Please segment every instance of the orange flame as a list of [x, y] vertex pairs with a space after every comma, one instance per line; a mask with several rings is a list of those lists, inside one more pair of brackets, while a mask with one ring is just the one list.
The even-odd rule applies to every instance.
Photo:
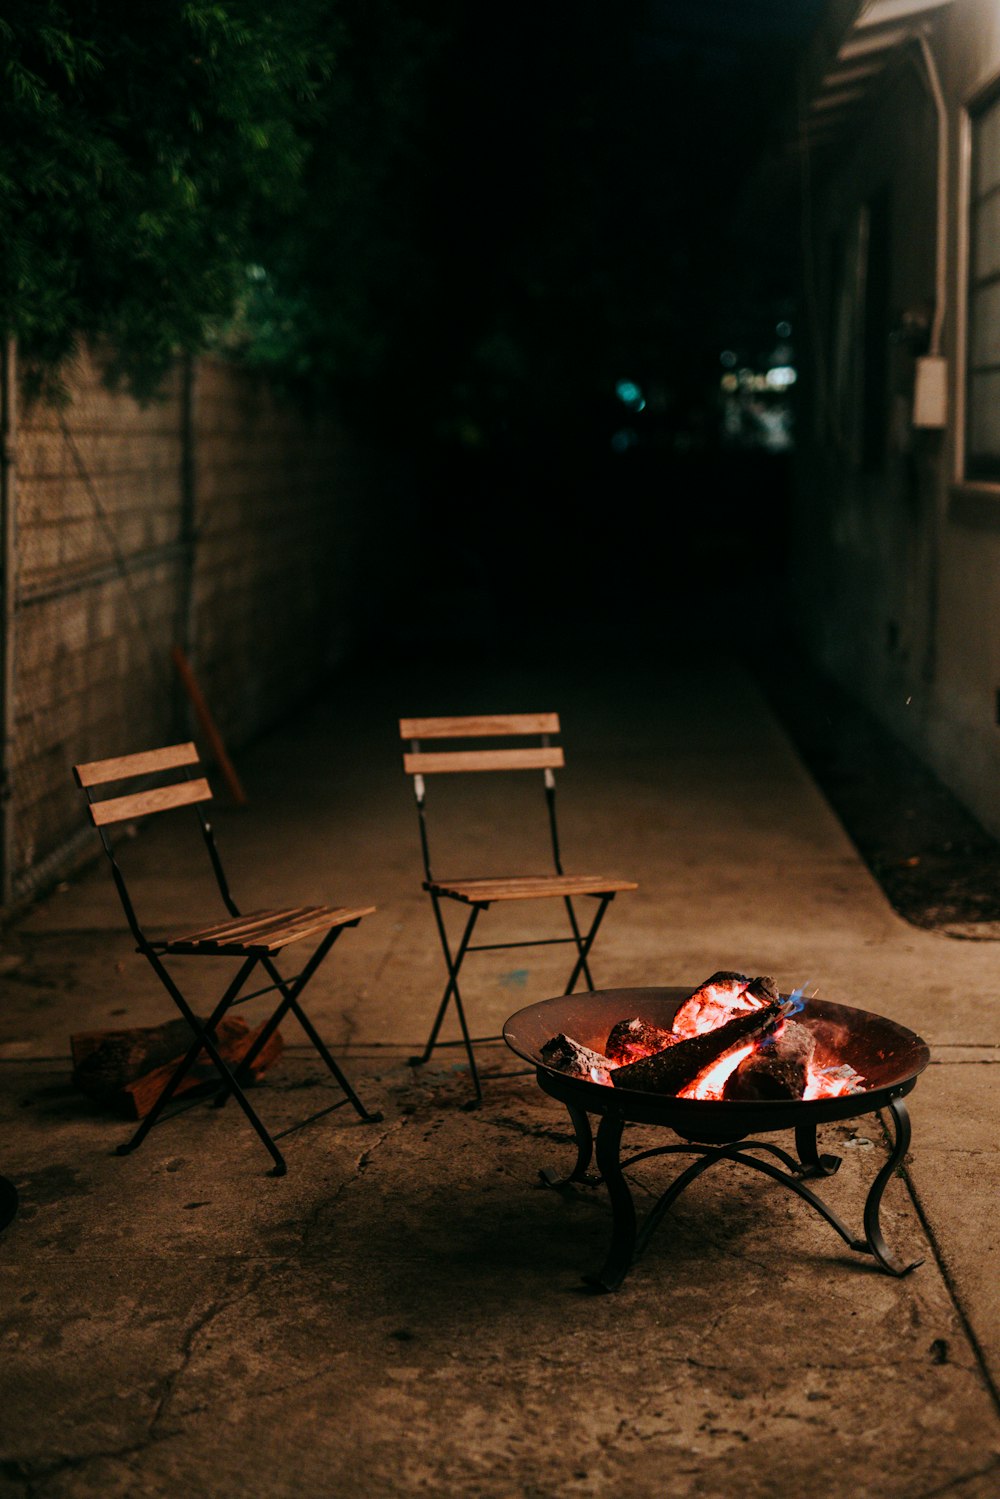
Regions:
[[755, 1050], [756, 1042], [751, 1042], [728, 1053], [721, 1059], [715, 1061], [706, 1068], [678, 1093], [677, 1097], [709, 1100], [720, 1100], [727, 1079], [739, 1064]]
[[[694, 1002], [686, 1000], [675, 1017], [672, 1028], [677, 1039], [688, 1039], [711, 1031], [740, 1014], [746, 1014], [763, 1007], [767, 1001], [737, 990], [729, 983], [703, 986]], [[755, 1040], [734, 1049], [712, 1062], [676, 1095], [684, 1099], [722, 1100], [726, 1082], [741, 1062], [756, 1050], [760, 1042]], [[802, 1100], [831, 1098], [864, 1091], [864, 1079], [848, 1064], [819, 1065], [814, 1059], [808, 1066]], [[633, 1045], [631, 1061], [653, 1053], [654, 1049], [646, 1050]], [[792, 994], [793, 999], [801, 995], [801, 989]], [[592, 1072], [595, 1082], [604, 1080]], [[781, 1035], [781, 1025], [772, 1034]], [[609, 1070], [619, 1064], [608, 1062]]]
[[674, 1018], [671, 1029], [680, 1039], [689, 1039], [719, 1026], [741, 1014], [747, 1014], [763, 1006], [767, 1002], [737, 988], [731, 983], [724, 982], [717, 984], [706, 984], [681, 1006]]

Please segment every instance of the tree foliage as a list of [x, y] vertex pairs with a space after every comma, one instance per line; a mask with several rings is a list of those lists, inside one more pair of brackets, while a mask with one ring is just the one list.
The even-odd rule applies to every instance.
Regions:
[[735, 260], [727, 235], [728, 210], [745, 158], [747, 95], [718, 89], [694, 59], [663, 45], [652, 0], [512, 0], [500, 7], [439, 0], [9, 0], [0, 12], [0, 59], [6, 139], [0, 159], [0, 320], [39, 372], [56, 371], [81, 337], [108, 349], [112, 373], [148, 391], [178, 352], [218, 347], [293, 386], [362, 397], [359, 405], [472, 445], [583, 420], [621, 377], [678, 383], [693, 346], [712, 347], [714, 321]]
[[212, 323], [231, 314], [261, 221], [289, 217], [296, 205], [305, 158], [304, 132], [315, 112], [318, 90], [330, 67], [332, 21], [324, 0], [298, 0], [287, 8], [261, 0], [136, 4], [132, 0], [8, 0], [0, 20], [5, 145], [0, 161], [0, 226], [4, 245], [0, 279], [0, 316], [5, 333], [16, 335], [26, 359], [41, 375], [56, 370], [82, 336], [110, 350], [112, 374], [126, 375], [139, 391], [151, 389], [178, 351], [201, 348]]
[[317, 96], [314, 114], [303, 130], [304, 168], [294, 214], [271, 217], [257, 226], [258, 261], [249, 266], [233, 319], [218, 332], [220, 342], [252, 366], [266, 369], [282, 381], [346, 393], [386, 382], [417, 335], [410, 309], [440, 295], [424, 221], [426, 198], [441, 167], [428, 133], [428, 98], [433, 86], [433, 64], [447, 36], [446, 6], [432, 19], [421, 0], [336, 0], [336, 59]]

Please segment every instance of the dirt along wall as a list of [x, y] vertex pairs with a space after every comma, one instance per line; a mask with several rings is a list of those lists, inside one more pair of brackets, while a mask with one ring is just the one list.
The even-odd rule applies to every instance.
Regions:
[[90, 844], [71, 764], [151, 747], [190, 733], [193, 723], [171, 659], [172, 646], [184, 646], [228, 748], [236, 749], [302, 699], [349, 652], [358, 627], [359, 569], [364, 546], [363, 466], [332, 415], [308, 417], [273, 397], [264, 383], [218, 360], [174, 371], [157, 400], [147, 405], [103, 387], [95, 361], [84, 355], [71, 373], [66, 407], [18, 401], [8, 498], [14, 552], [7, 645], [13, 682], [6, 722], [9, 796], [6, 808], [4, 894], [8, 904], [61, 875]]

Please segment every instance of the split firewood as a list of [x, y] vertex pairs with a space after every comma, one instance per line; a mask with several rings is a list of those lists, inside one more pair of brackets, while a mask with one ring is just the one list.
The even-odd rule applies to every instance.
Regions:
[[749, 1011], [764, 1003], [772, 1002], [778, 998], [778, 989], [774, 979], [767, 976], [751, 978], [743, 974], [729, 971], [718, 971], [692, 992], [682, 1003], [675, 1014], [672, 1026], [674, 1033], [683, 1038], [690, 1038], [725, 1021], [732, 1015]]
[[789, 1012], [789, 1004], [774, 1002], [742, 1014], [711, 1030], [682, 1041], [658, 1053], [614, 1070], [610, 1077], [614, 1086], [675, 1095], [696, 1078], [700, 1072], [739, 1047], [768, 1035]]
[[617, 1022], [610, 1033], [605, 1048], [606, 1057], [620, 1065], [624, 1065], [674, 1045], [680, 1038], [673, 1033], [637, 1017]]
[[563, 1033], [559, 1033], [541, 1046], [539, 1055], [546, 1065], [573, 1077], [605, 1084], [611, 1083], [612, 1065], [607, 1057], [574, 1041]]
[[722, 1095], [725, 1100], [749, 1101], [802, 1098], [807, 1084], [809, 1067], [816, 1049], [815, 1037], [808, 1028], [794, 1021], [787, 1021], [781, 1031], [768, 1037], [738, 1065], [726, 1081]]
[[[187, 1020], [178, 1019], [159, 1026], [79, 1033], [70, 1036], [74, 1084], [88, 1096], [131, 1119], [144, 1118], [195, 1039]], [[233, 1070], [247, 1053], [262, 1028], [251, 1030], [240, 1016], [226, 1016], [217, 1026], [214, 1040], [223, 1059]], [[208, 1084], [221, 1083], [219, 1072], [203, 1049], [178, 1087], [176, 1097]], [[255, 1058], [250, 1070], [250, 1080], [257, 1082], [283, 1052], [281, 1032], [274, 1032]]]
[[756, 999], [762, 1003], [771, 1003], [776, 1001], [779, 997], [778, 985], [772, 976], [758, 976], [753, 978], [747, 987], [745, 994]]

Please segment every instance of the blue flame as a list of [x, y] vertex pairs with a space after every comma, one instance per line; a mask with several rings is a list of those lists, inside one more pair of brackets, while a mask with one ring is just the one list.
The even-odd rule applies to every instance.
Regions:
[[811, 982], [810, 980], [793, 990], [788, 996], [786, 1003], [790, 1004], [792, 1007], [788, 1012], [789, 1017], [793, 1016], [801, 1012], [805, 1005], [804, 992]]

